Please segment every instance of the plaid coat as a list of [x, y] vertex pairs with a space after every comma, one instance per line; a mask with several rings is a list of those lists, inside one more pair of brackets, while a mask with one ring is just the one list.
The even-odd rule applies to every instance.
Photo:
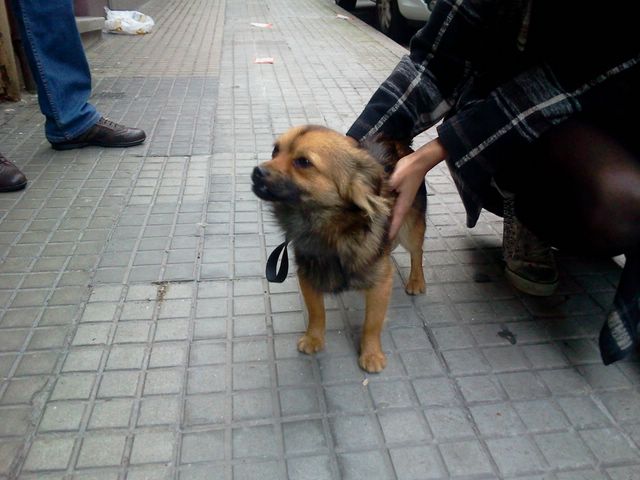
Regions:
[[[636, 114], [640, 109], [640, 35], [635, 24], [638, 8], [633, 0], [613, 0], [605, 4], [588, 0], [437, 0], [429, 21], [411, 40], [409, 55], [405, 56], [375, 93], [347, 134], [359, 140], [381, 133], [394, 138], [409, 140], [442, 120], [436, 131], [449, 154], [447, 162], [466, 209], [468, 226], [475, 226], [483, 204], [478, 192], [486, 191], [497, 168], [496, 158], [518, 158], [517, 152], [555, 125], [578, 113], [609, 119], [617, 124], [637, 124]], [[606, 364], [620, 359], [634, 348], [640, 315], [640, 258], [633, 252], [627, 255], [626, 264], [611, 312], [601, 334], [601, 353]]]

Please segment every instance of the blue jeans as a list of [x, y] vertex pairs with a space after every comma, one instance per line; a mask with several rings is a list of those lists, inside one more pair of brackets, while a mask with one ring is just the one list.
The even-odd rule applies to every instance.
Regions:
[[22, 39], [33, 76], [37, 85], [39, 106], [46, 119], [45, 128], [45, 135], [50, 142], [58, 142], [71, 139], [85, 132], [99, 120], [100, 116], [95, 107], [88, 102], [91, 91], [91, 74], [75, 21], [72, 0], [13, 0], [14, 14], [21, 30]]

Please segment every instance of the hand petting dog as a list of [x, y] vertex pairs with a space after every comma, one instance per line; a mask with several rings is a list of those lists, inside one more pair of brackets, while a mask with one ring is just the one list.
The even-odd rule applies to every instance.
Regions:
[[389, 180], [389, 185], [398, 195], [393, 210], [389, 235], [392, 240], [395, 238], [403, 222], [405, 216], [411, 207], [420, 186], [424, 184], [424, 179], [427, 173], [440, 162], [446, 159], [447, 153], [439, 139], [435, 138], [414, 152], [400, 159], [397, 164]]

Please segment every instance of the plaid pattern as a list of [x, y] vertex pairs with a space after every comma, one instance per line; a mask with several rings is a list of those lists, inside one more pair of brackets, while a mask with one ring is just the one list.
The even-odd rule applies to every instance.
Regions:
[[[622, 113], [617, 108], [624, 104], [622, 115], [630, 115], [632, 108], [626, 95], [640, 84], [640, 37], [635, 32], [633, 2], [619, 0], [612, 7], [588, 1], [565, 0], [439, 0], [434, 7], [430, 20], [412, 39], [409, 55], [403, 57], [386, 81], [380, 86], [347, 134], [359, 140], [381, 133], [394, 138], [409, 140], [443, 119], [437, 130], [441, 141], [449, 152], [448, 165], [467, 211], [468, 227], [475, 226], [483, 204], [475, 192], [486, 191], [496, 170], [495, 158], [517, 158], [517, 152], [553, 126], [580, 112], [597, 114], [606, 117]], [[623, 357], [635, 347], [639, 320], [640, 260], [639, 255], [627, 254], [625, 267], [616, 295], [613, 308], [601, 333], [600, 345], [604, 363], [610, 363]]]

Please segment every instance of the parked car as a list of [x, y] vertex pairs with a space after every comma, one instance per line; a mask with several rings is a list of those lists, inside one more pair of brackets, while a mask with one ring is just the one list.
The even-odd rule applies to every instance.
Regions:
[[[379, 30], [388, 36], [396, 40], [401, 39], [406, 35], [408, 30], [411, 25], [415, 25], [422, 26], [429, 18], [435, 0], [374, 0], [376, 4], [376, 14]], [[335, 0], [336, 4], [347, 10], [353, 10], [356, 6], [357, 0]]]

